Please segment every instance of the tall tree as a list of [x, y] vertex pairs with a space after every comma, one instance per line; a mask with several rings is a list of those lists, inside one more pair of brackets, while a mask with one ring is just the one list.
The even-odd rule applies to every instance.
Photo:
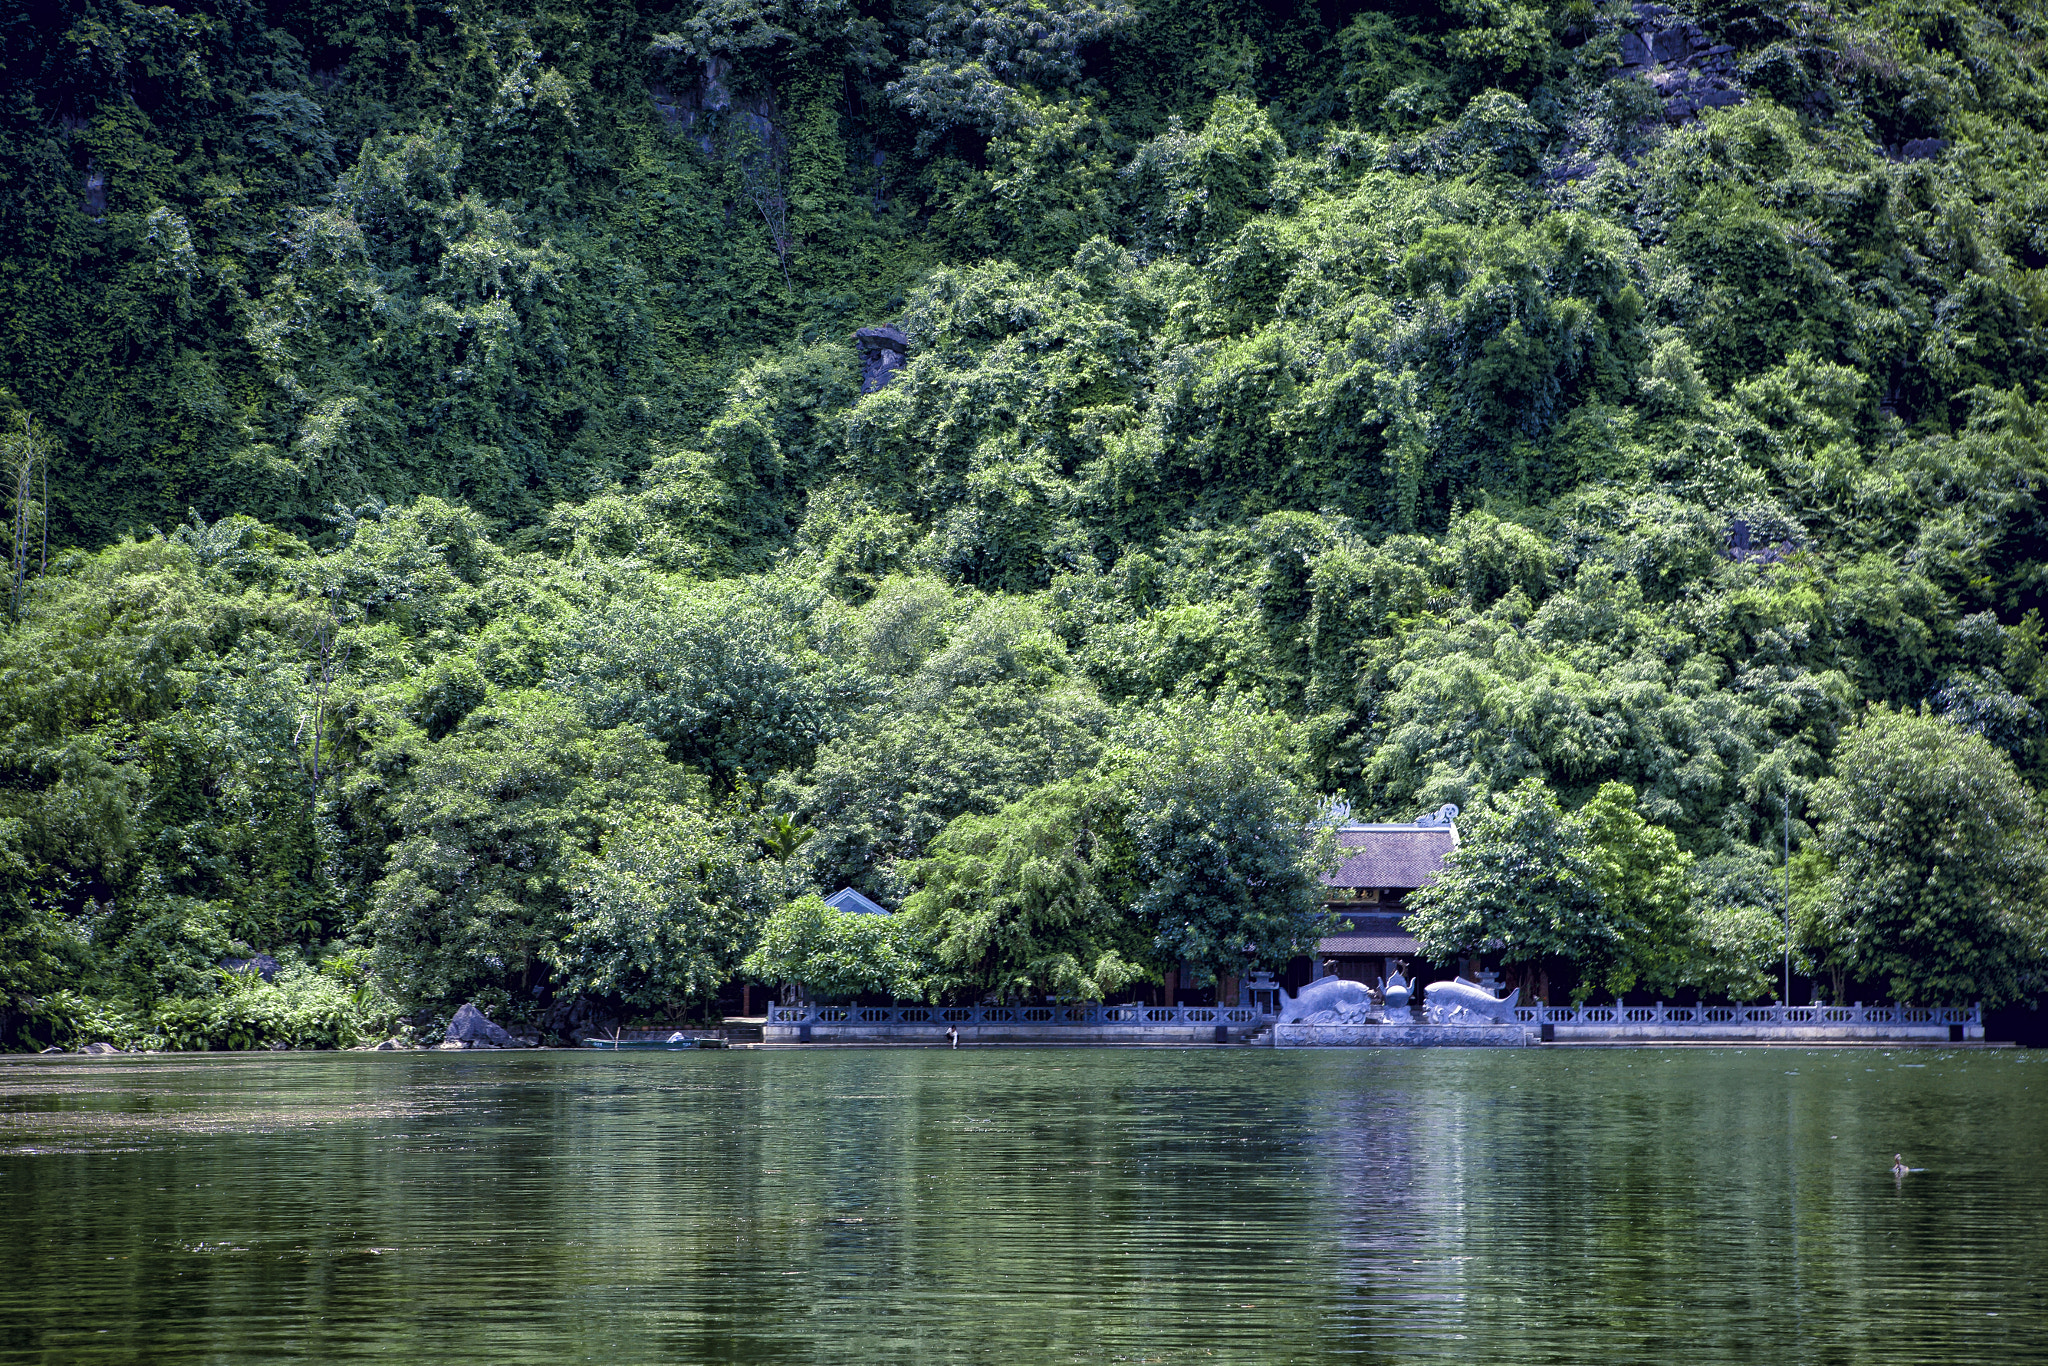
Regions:
[[1619, 949], [1606, 965], [1604, 986], [1617, 993], [1642, 985], [1668, 991], [1697, 978], [1702, 942], [1700, 919], [1694, 911], [1689, 876], [1693, 856], [1680, 850], [1672, 832], [1641, 817], [1636, 792], [1626, 784], [1608, 781], [1571, 820], [1583, 838], [1592, 870], [1592, 885], [1601, 898], [1603, 910], [1620, 935]]
[[1278, 720], [1225, 702], [1174, 705], [1149, 720], [1142, 733], [1127, 738], [1117, 763], [1132, 804], [1124, 825], [1131, 839], [1138, 893], [1131, 911], [1153, 935], [1153, 954], [1190, 965], [1195, 983], [1214, 983], [1255, 968], [1276, 968], [1311, 947], [1332, 921], [1323, 907], [1319, 874], [1331, 864], [1329, 833], [1311, 824], [1316, 802], [1291, 771]]
[[809, 998], [827, 1000], [864, 995], [886, 995], [898, 999], [914, 999], [926, 993], [933, 967], [927, 952], [924, 927], [905, 915], [838, 911], [812, 893], [787, 902], [766, 918], [757, 945], [741, 965], [741, 973], [755, 980], [800, 988]]
[[909, 872], [920, 885], [904, 909], [929, 929], [943, 989], [1003, 999], [1041, 995], [1096, 1001], [1140, 978], [1155, 975], [1143, 926], [1127, 914], [1135, 891], [1134, 847], [1125, 827], [1129, 801], [1114, 783], [1079, 778], [1039, 790], [989, 816], [964, 815], [952, 821]]
[[1437, 880], [1411, 897], [1407, 925], [1417, 937], [1423, 957], [1441, 963], [1473, 955], [1497, 956], [1502, 965], [1578, 975], [1576, 991], [1581, 999], [1601, 984], [1610, 965], [1621, 958], [1624, 935], [1606, 914], [1600, 874], [1588, 849], [1584, 830], [1565, 815], [1556, 797], [1540, 779], [1529, 777], [1473, 814]]
[[629, 811], [623, 824], [607, 833], [599, 856], [580, 860], [569, 884], [568, 912], [556, 990], [629, 1007], [683, 1006], [710, 996], [737, 972], [742, 957], [754, 946], [772, 909], [789, 895], [791, 878], [781, 861], [762, 857], [754, 823], [731, 807], [721, 816], [687, 805], [660, 803]]
[[[474, 996], [485, 1009], [530, 1008], [566, 957], [571, 885], [610, 830], [633, 823], [661, 803], [684, 800], [691, 790], [687, 773], [666, 763], [645, 733], [631, 725], [593, 733], [567, 702], [547, 692], [507, 692], [469, 714], [449, 736], [425, 750], [391, 807], [397, 835], [365, 926], [375, 939], [371, 965], [393, 995], [409, 1006], [457, 1003]], [[584, 974], [618, 991], [616, 972], [598, 964]]]
[[2001, 1004], [2040, 990], [2048, 983], [2048, 830], [2038, 797], [2019, 780], [2009, 755], [1979, 734], [1925, 714], [1879, 707], [1867, 712], [1837, 750], [1834, 776], [1817, 786], [1813, 803], [1822, 847], [1835, 863], [1824, 912], [1832, 922], [1837, 953], [1851, 978], [1883, 987], [1899, 1002]]

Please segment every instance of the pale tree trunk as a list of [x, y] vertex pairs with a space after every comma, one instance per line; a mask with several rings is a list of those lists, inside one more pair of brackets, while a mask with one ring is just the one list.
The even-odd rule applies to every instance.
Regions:
[[307, 727], [311, 728], [311, 753], [300, 753], [301, 769], [309, 778], [309, 801], [316, 802], [323, 773], [323, 754], [329, 743], [327, 720], [333, 688], [345, 669], [352, 646], [341, 640], [339, 614], [335, 601], [339, 596], [338, 591], [328, 594], [322, 614], [313, 628], [307, 645], [315, 657], [310, 681], [313, 694], [311, 714], [302, 718], [294, 744], [303, 743]]
[[[31, 420], [24, 416], [20, 435], [15, 446], [12, 472], [14, 485], [9, 574], [9, 619], [18, 622], [26, 602], [30, 563], [35, 560], [39, 575], [47, 570], [48, 528], [48, 455], [37, 442]], [[36, 498], [39, 474], [40, 498]]]

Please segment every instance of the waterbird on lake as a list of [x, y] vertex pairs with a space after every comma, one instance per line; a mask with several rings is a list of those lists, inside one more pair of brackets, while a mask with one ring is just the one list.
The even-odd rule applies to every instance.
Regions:
[[1904, 1175], [1923, 1172], [1927, 1169], [1909, 1167], [1904, 1162], [1902, 1153], [1895, 1153], [1894, 1163], [1890, 1169], [1895, 1178], [1902, 1178]]

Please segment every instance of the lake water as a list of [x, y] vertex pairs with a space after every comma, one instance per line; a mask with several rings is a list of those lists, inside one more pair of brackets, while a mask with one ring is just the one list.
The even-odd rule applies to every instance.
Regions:
[[[354, 1054], [11, 1060], [0, 1071], [0, 1361], [169, 1363], [1114, 1362], [2015, 1362], [2048, 1360], [2048, 1053], [1959, 1051], [1366, 1051], [993, 1049], [950, 1051], [822, 1049], [641, 1054]], [[1896, 1149], [1924, 1171], [1896, 1182], [1887, 1170]]]

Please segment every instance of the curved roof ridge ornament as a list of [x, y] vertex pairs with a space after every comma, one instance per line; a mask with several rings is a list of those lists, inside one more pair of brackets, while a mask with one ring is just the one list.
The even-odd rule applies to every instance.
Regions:
[[1455, 803], [1445, 803], [1435, 810], [1415, 817], [1412, 824], [1420, 828], [1445, 828], [1454, 826], [1455, 821], [1461, 810]]

